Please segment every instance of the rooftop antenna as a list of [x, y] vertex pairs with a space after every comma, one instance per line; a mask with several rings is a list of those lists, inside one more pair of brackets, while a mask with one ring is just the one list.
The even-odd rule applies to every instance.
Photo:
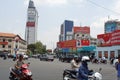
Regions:
[[108, 14], [108, 20], [110, 20], [110, 16]]

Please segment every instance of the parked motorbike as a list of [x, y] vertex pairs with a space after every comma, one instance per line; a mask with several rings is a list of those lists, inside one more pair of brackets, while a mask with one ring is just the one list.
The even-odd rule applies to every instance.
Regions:
[[[76, 80], [77, 78], [77, 72], [72, 72], [74, 71], [70, 70], [65, 69], [63, 73], [63, 80]], [[100, 67], [99, 72], [93, 72], [91, 69], [90, 73], [90, 77], [88, 77], [88, 80], [102, 80], [102, 74], [101, 76], [100, 71], [103, 69], [101, 68]], [[91, 73], [92, 73], [92, 74], [91, 75]]]
[[20, 70], [20, 74], [12, 67], [10, 67], [10, 74], [9, 79], [12, 80], [32, 80], [32, 73], [28, 68], [30, 63], [26, 64], [24, 64], [22, 65]]
[[100, 63], [102, 63], [107, 64], [107, 60], [102, 60], [101, 58]]

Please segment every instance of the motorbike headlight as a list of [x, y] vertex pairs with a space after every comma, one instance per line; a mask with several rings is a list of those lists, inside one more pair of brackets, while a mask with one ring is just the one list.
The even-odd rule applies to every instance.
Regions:
[[102, 80], [102, 75], [100, 73], [96, 72], [94, 76], [97, 78], [95, 79]]
[[28, 72], [27, 75], [30, 76], [32, 75], [32, 72]]

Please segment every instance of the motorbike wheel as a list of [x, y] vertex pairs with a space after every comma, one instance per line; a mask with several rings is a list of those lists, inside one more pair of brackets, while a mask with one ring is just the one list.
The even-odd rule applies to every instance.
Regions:
[[63, 75], [63, 80], [70, 80], [69, 75], [65, 75], [64, 77]]

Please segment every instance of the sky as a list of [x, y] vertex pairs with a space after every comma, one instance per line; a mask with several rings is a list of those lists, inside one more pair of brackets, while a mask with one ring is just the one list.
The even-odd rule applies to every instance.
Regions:
[[[74, 26], [90, 26], [90, 35], [96, 39], [98, 34], [103, 34], [104, 32], [104, 23], [108, 20], [113, 20], [120, 19], [120, 0], [33, 0], [36, 8], [38, 12], [39, 17], [38, 22], [38, 28], [37, 33], [38, 31], [37, 40], [42, 42], [43, 44], [47, 46], [47, 49], [54, 49], [56, 46], [56, 42], [58, 42], [59, 41], [60, 27], [64, 20], [71, 20], [74, 22]], [[24, 40], [25, 34], [25, 30], [27, 18], [27, 12], [28, 4], [29, 0], [0, 0], [0, 32], [11, 33], [17, 34], [21, 36]]]

